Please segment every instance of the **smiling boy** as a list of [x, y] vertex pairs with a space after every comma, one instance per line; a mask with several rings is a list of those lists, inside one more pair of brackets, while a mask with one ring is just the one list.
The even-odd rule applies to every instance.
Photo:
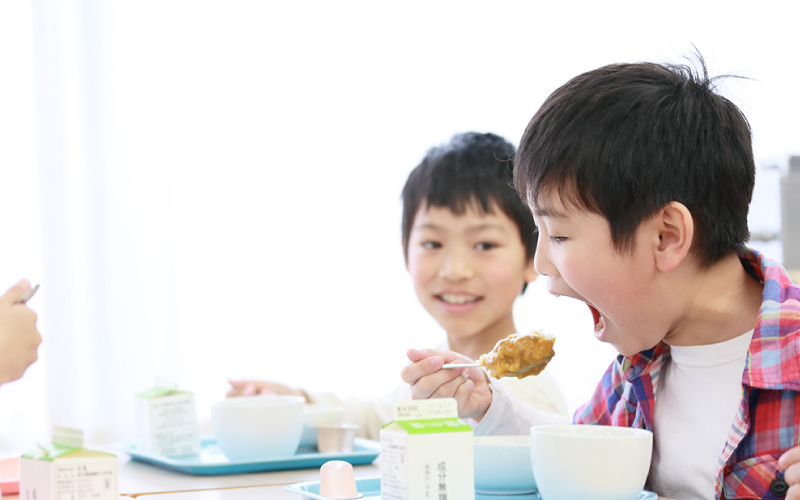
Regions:
[[529, 282], [538, 278], [533, 263], [536, 241], [533, 235], [535, 228], [529, 210], [515, 196], [511, 186], [513, 146], [497, 135], [468, 133], [454, 136], [448, 144], [431, 150], [418, 168], [410, 175], [403, 192], [404, 206], [402, 238], [406, 264], [419, 302], [445, 331], [450, 349], [475, 358], [492, 349], [497, 341], [516, 332], [513, 315], [513, 304]]
[[[748, 238], [747, 216], [755, 175], [749, 125], [738, 107], [716, 93], [700, 58], [701, 72], [688, 67], [646, 63], [609, 65], [580, 75], [553, 92], [530, 122], [521, 141], [516, 162], [515, 188], [532, 209], [539, 231], [535, 268], [548, 279], [548, 291], [584, 301], [594, 314], [596, 338], [613, 345], [621, 354], [606, 372], [590, 402], [575, 413], [574, 422], [647, 428], [654, 432], [654, 452], [647, 487], [663, 496], [682, 499], [783, 497], [800, 478], [800, 401], [796, 395], [800, 385], [800, 290], [777, 263], [744, 246]], [[436, 356], [415, 358], [402, 372], [415, 397], [457, 397], [461, 415], [482, 420], [475, 433], [521, 433], [546, 420], [475, 370], [464, 382], [434, 367], [457, 357], [442, 351]]]
[[[529, 283], [537, 278], [533, 263], [536, 246], [535, 228], [530, 211], [513, 190], [513, 145], [497, 134], [468, 132], [454, 135], [449, 142], [429, 149], [420, 163], [410, 173], [402, 192], [403, 208], [401, 238], [406, 267], [409, 273], [419, 302], [445, 332], [447, 348], [474, 359], [493, 348], [496, 342], [517, 331], [513, 316], [513, 305]], [[405, 383], [381, 397], [341, 400], [335, 394], [310, 392], [268, 381], [231, 381], [230, 397], [258, 394], [302, 394], [312, 403], [344, 404], [345, 420], [360, 425], [359, 435], [372, 439], [379, 439], [380, 426], [393, 419], [393, 403], [410, 399], [409, 388]], [[558, 386], [550, 375], [541, 377], [503, 380], [506, 389], [546, 414], [564, 416], [567, 412], [566, 403]], [[467, 377], [459, 370], [450, 370], [454, 377]]]

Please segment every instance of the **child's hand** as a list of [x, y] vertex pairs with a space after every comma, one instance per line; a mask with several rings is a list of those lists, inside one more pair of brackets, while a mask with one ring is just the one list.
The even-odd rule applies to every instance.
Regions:
[[788, 490], [785, 497], [786, 500], [800, 500], [800, 445], [786, 451], [779, 459], [778, 464], [784, 471], [784, 479], [789, 486]]
[[487, 375], [483, 370], [478, 368], [462, 369], [440, 369], [443, 364], [454, 362], [473, 362], [467, 358], [451, 351], [441, 350], [419, 350], [410, 349], [406, 352], [411, 363], [402, 369], [401, 375], [402, 379], [411, 386], [411, 394], [414, 399], [445, 398], [456, 398], [459, 416], [465, 418], [482, 419], [491, 404], [492, 396]]
[[16, 380], [22, 377], [26, 369], [38, 359], [37, 349], [43, 339], [36, 328], [37, 315], [25, 305], [17, 302], [31, 288], [28, 280], [22, 280], [3, 294], [0, 298], [0, 384]]
[[228, 398], [244, 396], [267, 395], [292, 395], [303, 396], [308, 401], [306, 394], [302, 391], [282, 384], [258, 380], [229, 380], [231, 388], [226, 395]]

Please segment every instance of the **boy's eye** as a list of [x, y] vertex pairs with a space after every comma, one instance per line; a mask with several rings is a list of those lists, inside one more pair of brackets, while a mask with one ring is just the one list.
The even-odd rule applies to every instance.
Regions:
[[498, 245], [495, 244], [490, 242], [481, 242], [476, 245], [477, 250], [489, 250], [497, 247]]
[[436, 249], [441, 247], [442, 246], [440, 242], [434, 241], [423, 241], [422, 243], [421, 241], [421, 246], [426, 249]]
[[566, 237], [552, 236], [550, 236], [550, 240], [554, 242], [559, 244], [564, 242], [568, 239]]

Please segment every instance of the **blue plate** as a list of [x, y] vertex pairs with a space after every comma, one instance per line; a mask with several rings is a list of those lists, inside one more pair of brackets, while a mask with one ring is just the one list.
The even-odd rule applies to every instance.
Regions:
[[218, 447], [214, 436], [201, 436], [201, 448], [199, 454], [174, 457], [166, 457], [147, 453], [137, 450], [136, 445], [131, 443], [113, 443], [112, 447], [128, 454], [136, 460], [195, 475], [217, 475], [299, 469], [320, 467], [329, 460], [343, 460], [355, 465], [369, 464], [375, 460], [380, 453], [380, 442], [359, 438], [355, 439], [353, 452], [340, 453], [320, 453], [314, 448], [299, 448], [296, 454], [291, 456], [261, 460], [234, 461], [227, 458]]
[[[289, 492], [296, 493], [308, 499], [317, 500], [333, 500], [320, 495], [320, 484], [317, 480], [312, 482], [303, 482], [290, 485], [285, 488]], [[367, 478], [365, 479], [356, 479], [356, 487], [361, 499], [380, 498], [380, 478]], [[478, 500], [541, 500], [541, 498], [537, 493], [510, 495], [497, 495], [481, 494], [477, 493], [475, 497]], [[657, 499], [657, 494], [647, 491], [642, 491], [639, 495], [636, 500], [653, 500]]]

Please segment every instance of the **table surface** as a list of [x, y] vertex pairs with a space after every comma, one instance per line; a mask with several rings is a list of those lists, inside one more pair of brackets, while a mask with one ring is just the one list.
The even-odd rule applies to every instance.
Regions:
[[[298, 500], [297, 494], [286, 492], [285, 487], [291, 484], [308, 481], [319, 481], [319, 468], [297, 470], [211, 476], [202, 476], [190, 475], [132, 460], [125, 453], [117, 452], [119, 459], [119, 486], [120, 500], [143, 497], [139, 500], [248, 500], [256, 498], [266, 500]], [[354, 474], [356, 478], [380, 477], [379, 459], [368, 465], [354, 466]], [[2, 500], [19, 500], [17, 495], [5, 495]], [[658, 500], [670, 500], [660, 496]]]
[[[270, 492], [270, 499], [278, 490], [282, 491], [286, 485], [307, 481], [319, 481], [319, 468], [237, 474], [205, 476], [184, 473], [133, 460], [126, 453], [115, 451], [119, 458], [119, 495], [136, 496], [146, 494], [184, 492], [188, 491], [211, 490], [227, 491], [234, 488], [243, 488], [247, 490], [256, 487], [275, 486]], [[377, 477], [381, 474], [377, 460], [371, 464], [354, 466], [354, 475], [358, 478]], [[281, 494], [273, 498], [297, 498], [296, 495], [285, 496]]]
[[[133, 460], [126, 453], [117, 450], [113, 451], [119, 457], [118, 482], [120, 500], [143, 497], [141, 500], [247, 500], [253, 498], [268, 500], [298, 500], [298, 495], [284, 490], [287, 485], [309, 481], [319, 481], [319, 468], [210, 476], [192, 475]], [[379, 458], [371, 464], [354, 466], [354, 474], [356, 478], [372, 478], [380, 476]], [[4, 495], [2, 500], [19, 500], [18, 495]], [[660, 496], [658, 500], [670, 500]]]
[[[131, 459], [129, 455], [118, 450], [112, 450], [118, 457], [118, 489], [121, 500], [142, 496], [162, 500], [184, 500], [200, 498], [206, 500], [226, 499], [235, 500], [250, 498], [273, 499], [298, 499], [297, 495], [284, 491], [287, 485], [309, 481], [319, 481], [319, 467], [304, 469], [237, 474], [215, 475], [195, 475], [184, 473]], [[354, 474], [356, 478], [380, 477], [379, 459], [371, 464], [354, 466]], [[19, 500], [19, 495], [4, 495], [1, 500]], [[96, 447], [93, 449], [103, 449], [106, 447]]]
[[[138, 496], [139, 500], [250, 500], [254, 499], [265, 500], [299, 500], [300, 497], [295, 493], [291, 493], [285, 490], [285, 485], [238, 487], [237, 488], [164, 493], [141, 495]], [[121, 500], [131, 500], [131, 497], [121, 497]]]

